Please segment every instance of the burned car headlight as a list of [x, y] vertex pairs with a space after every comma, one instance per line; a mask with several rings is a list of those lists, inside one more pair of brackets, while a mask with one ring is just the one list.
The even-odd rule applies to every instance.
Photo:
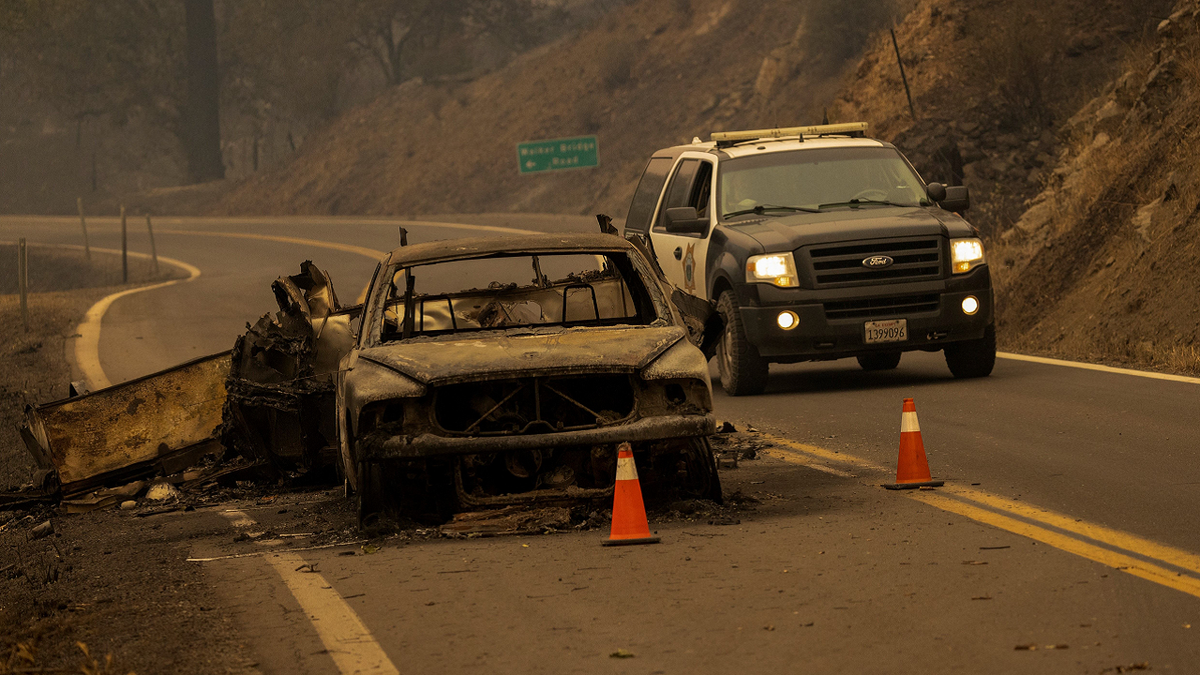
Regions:
[[793, 254], [788, 252], [751, 256], [747, 261], [746, 271], [747, 283], [769, 283], [778, 287], [798, 287], [798, 279]]
[[955, 274], [965, 273], [985, 262], [983, 245], [980, 239], [976, 238], [951, 239], [951, 251], [952, 269]]

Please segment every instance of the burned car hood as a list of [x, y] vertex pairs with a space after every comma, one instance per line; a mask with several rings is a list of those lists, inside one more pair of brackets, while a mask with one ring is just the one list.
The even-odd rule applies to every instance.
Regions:
[[862, 240], [903, 236], [937, 235], [955, 237], [973, 236], [970, 225], [955, 214], [933, 207], [886, 207], [868, 206], [857, 209], [839, 209], [817, 214], [799, 213], [778, 217], [765, 217], [759, 222], [740, 226], [734, 225], [737, 230], [754, 238], [762, 245], [764, 251], [794, 250], [803, 246], [850, 240]]
[[484, 333], [471, 337], [420, 338], [363, 349], [359, 357], [388, 367], [425, 384], [441, 384], [515, 376], [528, 376], [550, 373], [557, 374], [615, 372], [633, 372], [644, 367], [671, 346], [686, 337], [684, 329], [677, 326], [637, 326], [602, 328], [575, 328], [533, 333], [514, 331]]

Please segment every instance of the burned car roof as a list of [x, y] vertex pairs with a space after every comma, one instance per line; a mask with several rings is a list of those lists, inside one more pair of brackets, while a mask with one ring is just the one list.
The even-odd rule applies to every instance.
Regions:
[[441, 240], [398, 247], [391, 252], [386, 259], [389, 264], [414, 264], [486, 256], [490, 254], [558, 252], [612, 252], [633, 250], [633, 246], [622, 238], [609, 234], [588, 233], [544, 234], [468, 239]]

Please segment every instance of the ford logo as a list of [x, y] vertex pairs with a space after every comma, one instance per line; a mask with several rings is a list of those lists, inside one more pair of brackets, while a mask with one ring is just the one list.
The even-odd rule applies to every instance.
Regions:
[[886, 268], [892, 265], [895, 259], [885, 255], [881, 255], [879, 256], [873, 256], [862, 260], [861, 262], [862, 266], [874, 269]]

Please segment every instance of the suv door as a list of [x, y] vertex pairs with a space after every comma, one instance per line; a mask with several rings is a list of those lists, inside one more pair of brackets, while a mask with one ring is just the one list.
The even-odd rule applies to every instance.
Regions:
[[[655, 217], [650, 232], [651, 243], [660, 266], [673, 285], [690, 295], [708, 300], [705, 265], [710, 233], [716, 218], [711, 197], [714, 178], [714, 162], [707, 157], [688, 156], [684, 154], [677, 163]], [[709, 223], [702, 233], [672, 233], [667, 231], [665, 214], [668, 208], [691, 207], [696, 209], [699, 217]]]

